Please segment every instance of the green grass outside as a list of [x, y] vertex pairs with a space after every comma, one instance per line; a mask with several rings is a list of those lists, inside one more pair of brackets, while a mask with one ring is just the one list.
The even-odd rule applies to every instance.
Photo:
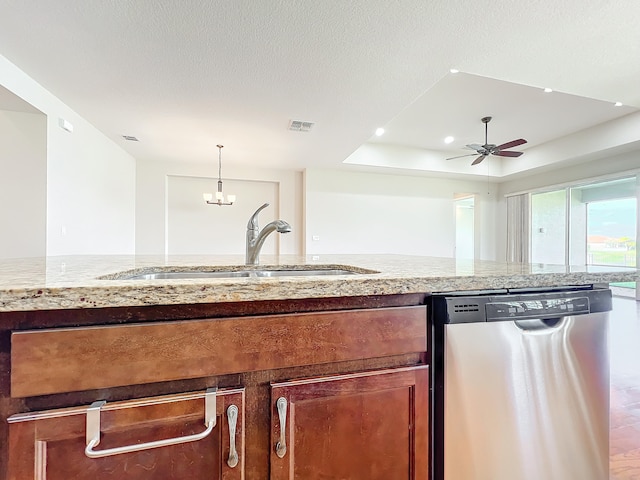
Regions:
[[592, 251], [588, 253], [589, 264], [598, 265], [608, 265], [636, 267], [636, 252], [632, 250], [633, 251]]

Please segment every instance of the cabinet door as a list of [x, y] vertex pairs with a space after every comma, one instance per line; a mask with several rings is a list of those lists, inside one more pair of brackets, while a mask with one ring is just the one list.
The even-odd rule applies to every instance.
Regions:
[[[98, 411], [90, 415], [87, 407], [72, 408], [16, 415], [9, 418], [9, 480], [36, 479], [40, 480], [167, 479], [208, 479], [239, 480], [244, 478], [244, 389], [229, 389], [209, 392], [208, 399], [204, 392], [150, 398], [104, 404]], [[90, 423], [98, 417], [99, 444], [91, 448], [89, 454], [108, 455], [98, 458], [89, 458], [85, 452], [90, 438], [95, 438]], [[135, 449], [161, 441], [178, 438], [180, 443], [166, 446], [158, 446], [122, 453], [116, 451], [120, 446]], [[210, 420], [215, 418], [215, 426], [205, 425], [206, 404]], [[182, 442], [187, 438], [199, 437], [210, 431], [203, 439]], [[234, 449], [237, 453], [237, 462], [233, 457]], [[235, 433], [232, 428], [235, 416]]]
[[311, 379], [272, 384], [272, 426], [271, 480], [306, 479], [347, 479], [351, 480], [428, 479], [429, 463], [429, 376], [427, 365]]

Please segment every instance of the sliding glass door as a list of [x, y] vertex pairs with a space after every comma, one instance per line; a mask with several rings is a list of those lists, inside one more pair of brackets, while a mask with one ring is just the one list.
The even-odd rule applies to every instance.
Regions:
[[606, 200], [587, 203], [587, 238], [586, 247], [587, 253], [586, 264], [599, 265], [636, 266], [636, 198], [624, 198], [626, 199]]
[[573, 263], [585, 263], [591, 265], [620, 266], [636, 266], [636, 230], [637, 215], [636, 182], [635, 176], [571, 188], [572, 208], [571, 230], [574, 235], [573, 243], [575, 256], [572, 256]]
[[531, 194], [531, 258], [533, 263], [578, 264], [636, 266], [637, 202], [635, 177], [620, 179]]
[[[574, 265], [613, 266], [635, 267], [638, 259], [637, 248], [638, 194], [640, 183], [636, 176], [597, 182], [531, 194], [531, 263], [538, 263]], [[634, 284], [622, 286], [634, 288]]]

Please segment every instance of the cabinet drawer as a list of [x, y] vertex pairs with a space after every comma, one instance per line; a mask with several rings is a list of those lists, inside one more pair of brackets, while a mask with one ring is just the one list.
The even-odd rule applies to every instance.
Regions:
[[225, 318], [125, 325], [67, 328], [13, 332], [11, 336], [11, 396], [21, 397], [131, 385], [342, 361], [381, 357], [427, 351], [426, 306], [416, 306], [312, 313]]
[[[87, 406], [15, 415], [8, 419], [9, 435], [8, 478], [12, 480], [39, 479], [57, 480], [156, 479], [207, 479], [244, 480], [245, 450], [245, 401], [244, 388], [208, 392], [191, 393], [108, 403], [92, 413]], [[90, 443], [99, 437], [99, 444]], [[218, 477], [211, 472], [221, 472]]]

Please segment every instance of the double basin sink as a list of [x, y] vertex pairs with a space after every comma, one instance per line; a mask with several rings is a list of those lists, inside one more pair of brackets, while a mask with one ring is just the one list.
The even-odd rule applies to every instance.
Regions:
[[280, 267], [253, 267], [249, 268], [235, 267], [231, 269], [215, 268], [205, 269], [201, 267], [173, 269], [166, 268], [151, 269], [140, 272], [124, 272], [108, 278], [115, 280], [157, 280], [180, 279], [204, 279], [227, 278], [251, 278], [274, 277], [325, 276], [364, 274], [380, 273], [378, 272], [354, 267], [342, 266], [299, 266], [294, 268]]

